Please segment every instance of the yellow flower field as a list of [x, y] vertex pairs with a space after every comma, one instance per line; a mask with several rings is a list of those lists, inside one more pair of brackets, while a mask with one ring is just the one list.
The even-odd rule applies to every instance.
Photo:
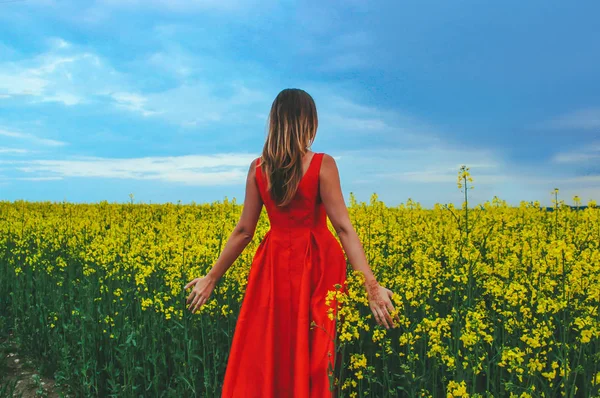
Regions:
[[[466, 193], [463, 208], [441, 205], [426, 210], [411, 200], [397, 207], [385, 206], [374, 193], [369, 203], [358, 203], [351, 194], [349, 212], [378, 282], [396, 292], [393, 298], [401, 323], [390, 330], [377, 326], [369, 310], [361, 278], [348, 264], [348, 295], [342, 294], [341, 286], [333, 286], [328, 299], [331, 321], [338, 320], [336, 367], [331, 380], [341, 397], [589, 397], [600, 395], [600, 212], [593, 201], [585, 209], [575, 210], [559, 199], [556, 190], [553, 212], [540, 207], [538, 203], [524, 203], [512, 208], [498, 198], [471, 208], [467, 200], [472, 181], [466, 167], [459, 174], [459, 187]], [[210, 270], [240, 215], [242, 205], [228, 199], [210, 204], [96, 204], [0, 202], [0, 334], [13, 333], [22, 349], [38, 357], [62, 389], [76, 396], [127, 397], [150, 396], [187, 396], [218, 397], [232, 335], [254, 252], [269, 227], [265, 210], [261, 216], [254, 239], [217, 286], [209, 302], [194, 316], [185, 310], [184, 283]]]

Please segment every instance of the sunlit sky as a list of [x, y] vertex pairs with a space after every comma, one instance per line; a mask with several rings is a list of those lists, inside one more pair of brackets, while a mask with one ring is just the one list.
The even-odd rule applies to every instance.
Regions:
[[0, 0], [0, 200], [95, 202], [127, 202], [132, 192], [136, 202], [210, 202], [233, 198], [242, 203], [249, 164], [262, 151], [269, 108], [278, 91], [286, 87], [304, 88], [315, 98], [321, 123], [312, 150], [331, 154], [339, 166], [343, 194], [347, 202], [351, 191], [359, 201], [368, 201], [373, 193], [390, 206], [405, 203], [410, 198], [429, 208], [435, 203], [461, 203], [463, 193], [456, 187], [459, 165], [467, 164], [475, 182], [470, 202], [480, 204], [497, 196], [513, 205], [536, 200], [550, 206], [552, 188], [560, 188], [560, 197], [572, 205], [572, 196], [600, 201], [600, 3], [596, 1], [456, 1], [380, 2], [355, 1], [117, 0], [90, 1]]

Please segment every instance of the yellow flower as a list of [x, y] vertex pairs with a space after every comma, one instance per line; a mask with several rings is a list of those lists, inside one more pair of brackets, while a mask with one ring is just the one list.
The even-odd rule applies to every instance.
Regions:
[[447, 398], [455, 398], [459, 397], [463, 398], [467, 398], [470, 396], [467, 392], [466, 385], [465, 381], [462, 381], [459, 383], [455, 381], [451, 381], [448, 383], [447, 390]]

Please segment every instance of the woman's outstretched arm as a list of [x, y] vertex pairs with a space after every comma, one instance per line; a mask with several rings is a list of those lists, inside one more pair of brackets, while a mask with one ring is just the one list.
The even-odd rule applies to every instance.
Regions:
[[192, 312], [196, 312], [209, 298], [216, 284], [240, 255], [247, 245], [252, 241], [256, 227], [263, 205], [255, 178], [256, 168], [256, 159], [251, 163], [246, 180], [246, 189], [244, 203], [241, 216], [229, 237], [220, 255], [211, 269], [204, 277], [196, 278], [185, 285], [184, 290], [194, 286], [187, 299], [188, 309]]
[[207, 275], [218, 281], [222, 276], [236, 260], [248, 244], [252, 241], [263, 204], [258, 188], [255, 177], [256, 169], [256, 160], [251, 162], [246, 181], [246, 189], [244, 203], [240, 218], [227, 241], [219, 257], [212, 268]]
[[391, 300], [392, 291], [378, 284], [367, 261], [362, 244], [350, 220], [347, 208], [343, 197], [338, 169], [335, 160], [329, 154], [324, 154], [319, 177], [320, 182], [319, 186], [322, 200], [329, 218], [340, 239], [342, 245], [350, 263], [354, 270], [362, 272], [365, 278], [365, 287], [369, 296], [370, 306], [377, 322], [389, 328], [388, 322], [394, 325], [389, 312], [394, 310]]

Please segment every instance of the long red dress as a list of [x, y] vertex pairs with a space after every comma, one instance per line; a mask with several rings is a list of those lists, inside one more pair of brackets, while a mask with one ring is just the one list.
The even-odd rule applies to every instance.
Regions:
[[[327, 218], [324, 206], [319, 197], [319, 174], [323, 153], [314, 153], [307, 170], [301, 180], [295, 198], [283, 209], [277, 208], [269, 194], [265, 177], [257, 159], [256, 176], [257, 184], [270, 221], [270, 228], [259, 245], [252, 262], [246, 290], [235, 329], [223, 384], [222, 398], [323, 398], [332, 396], [330, 389], [329, 369], [334, 366], [335, 350], [335, 321], [328, 318], [326, 300], [327, 290], [335, 290], [334, 284], [342, 284], [342, 290], [346, 292], [346, 259], [342, 248], [327, 226]], [[312, 320], [322, 327], [310, 327]]]

